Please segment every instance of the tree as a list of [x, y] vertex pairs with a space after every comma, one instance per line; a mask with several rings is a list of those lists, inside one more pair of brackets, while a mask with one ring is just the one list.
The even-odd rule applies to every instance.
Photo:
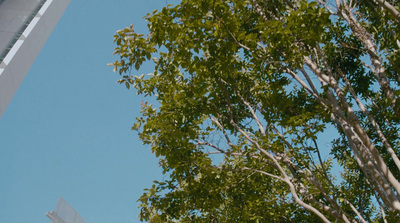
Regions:
[[[115, 52], [121, 58], [112, 64], [123, 77], [118, 82], [137, 89], [137, 93], [156, 98], [158, 104], [154, 106], [146, 102], [142, 103], [142, 115], [133, 126], [144, 143], [150, 145], [167, 177], [163, 182], [155, 181], [139, 200], [141, 204], [140, 219], [152, 222], [315, 222], [393, 222], [400, 218], [400, 162], [399, 157], [400, 91], [399, 86], [400, 80], [399, 1], [389, 0], [312, 1], [302, 0], [182, 0], [181, 4], [167, 7], [147, 15], [149, 35], [137, 34], [132, 26], [118, 31], [114, 38], [117, 45]], [[320, 146], [318, 140], [320, 133], [335, 128], [340, 136], [332, 142], [332, 147]], [[151, 61], [153, 56], [154, 72], [147, 75], [131, 75], [134, 67], [137, 71], [144, 62]], [[342, 169], [342, 176], [333, 176], [332, 171], [336, 161]], [[321, 151], [332, 153], [333, 159], [322, 160]]]

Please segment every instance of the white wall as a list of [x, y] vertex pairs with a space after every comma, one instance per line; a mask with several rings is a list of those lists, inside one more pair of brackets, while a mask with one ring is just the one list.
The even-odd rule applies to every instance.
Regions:
[[[37, 56], [47, 40], [55, 26], [70, 2], [70, 0], [47, 0], [34, 19], [30, 23], [23, 33], [11, 49], [0, 65], [0, 118], [5, 110]], [[5, 0], [0, 6], [0, 53], [3, 52], [12, 38], [20, 29], [26, 20], [32, 13], [32, 12], [39, 4], [41, 0]]]

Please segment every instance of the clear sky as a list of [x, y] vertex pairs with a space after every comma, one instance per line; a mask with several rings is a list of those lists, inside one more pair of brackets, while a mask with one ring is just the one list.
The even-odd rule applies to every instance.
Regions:
[[[145, 21], [141, 18], [155, 9], [159, 9], [168, 4], [176, 4], [177, 0], [73, 0], [50, 37], [0, 120], [0, 223], [35, 223], [50, 222], [44, 213], [54, 210], [60, 195], [77, 210], [87, 223], [138, 222], [137, 216], [139, 212], [137, 200], [145, 187], [150, 187], [153, 180], [163, 178], [157, 162], [147, 146], [143, 146], [136, 133], [130, 130], [135, 118], [139, 113], [140, 103], [143, 99], [131, 91], [116, 83], [119, 77], [107, 64], [116, 59], [112, 54], [114, 48], [113, 37], [116, 30], [135, 24], [135, 30], [142, 33], [147, 31]], [[153, 72], [151, 67], [145, 67], [141, 72], [146, 73]]]

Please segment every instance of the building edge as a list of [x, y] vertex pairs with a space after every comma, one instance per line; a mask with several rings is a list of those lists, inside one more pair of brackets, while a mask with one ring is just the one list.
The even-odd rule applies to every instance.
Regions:
[[7, 107], [38, 55], [60, 19], [68, 6], [71, 0], [47, 0], [36, 15], [30, 22], [22, 34], [15, 43], [4, 58], [0, 65], [0, 119]]

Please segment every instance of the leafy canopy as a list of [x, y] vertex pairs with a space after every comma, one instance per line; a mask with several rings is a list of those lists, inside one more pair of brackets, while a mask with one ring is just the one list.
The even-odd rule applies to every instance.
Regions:
[[[398, 1], [370, 0], [366, 1], [246, 0], [184, 0], [177, 6], [167, 6], [146, 16], [149, 32], [148, 36], [134, 32], [133, 25], [117, 32], [114, 38], [116, 44], [115, 53], [121, 58], [112, 64], [122, 76], [120, 83], [146, 96], [155, 98], [158, 103], [156, 107], [146, 102], [142, 104], [141, 113], [132, 129], [137, 130], [142, 141], [150, 146], [166, 176], [166, 180], [154, 183], [140, 198], [140, 219], [151, 222], [368, 222], [397, 219], [400, 213], [399, 138], [400, 105], [399, 94], [399, 30]], [[340, 137], [334, 140], [331, 146], [319, 145], [320, 133], [336, 129]], [[152, 60], [154, 71], [147, 75], [132, 75], [143, 63]], [[333, 176], [334, 162], [342, 168], [341, 176]], [[321, 157], [321, 150], [333, 156], [325, 161]]]

